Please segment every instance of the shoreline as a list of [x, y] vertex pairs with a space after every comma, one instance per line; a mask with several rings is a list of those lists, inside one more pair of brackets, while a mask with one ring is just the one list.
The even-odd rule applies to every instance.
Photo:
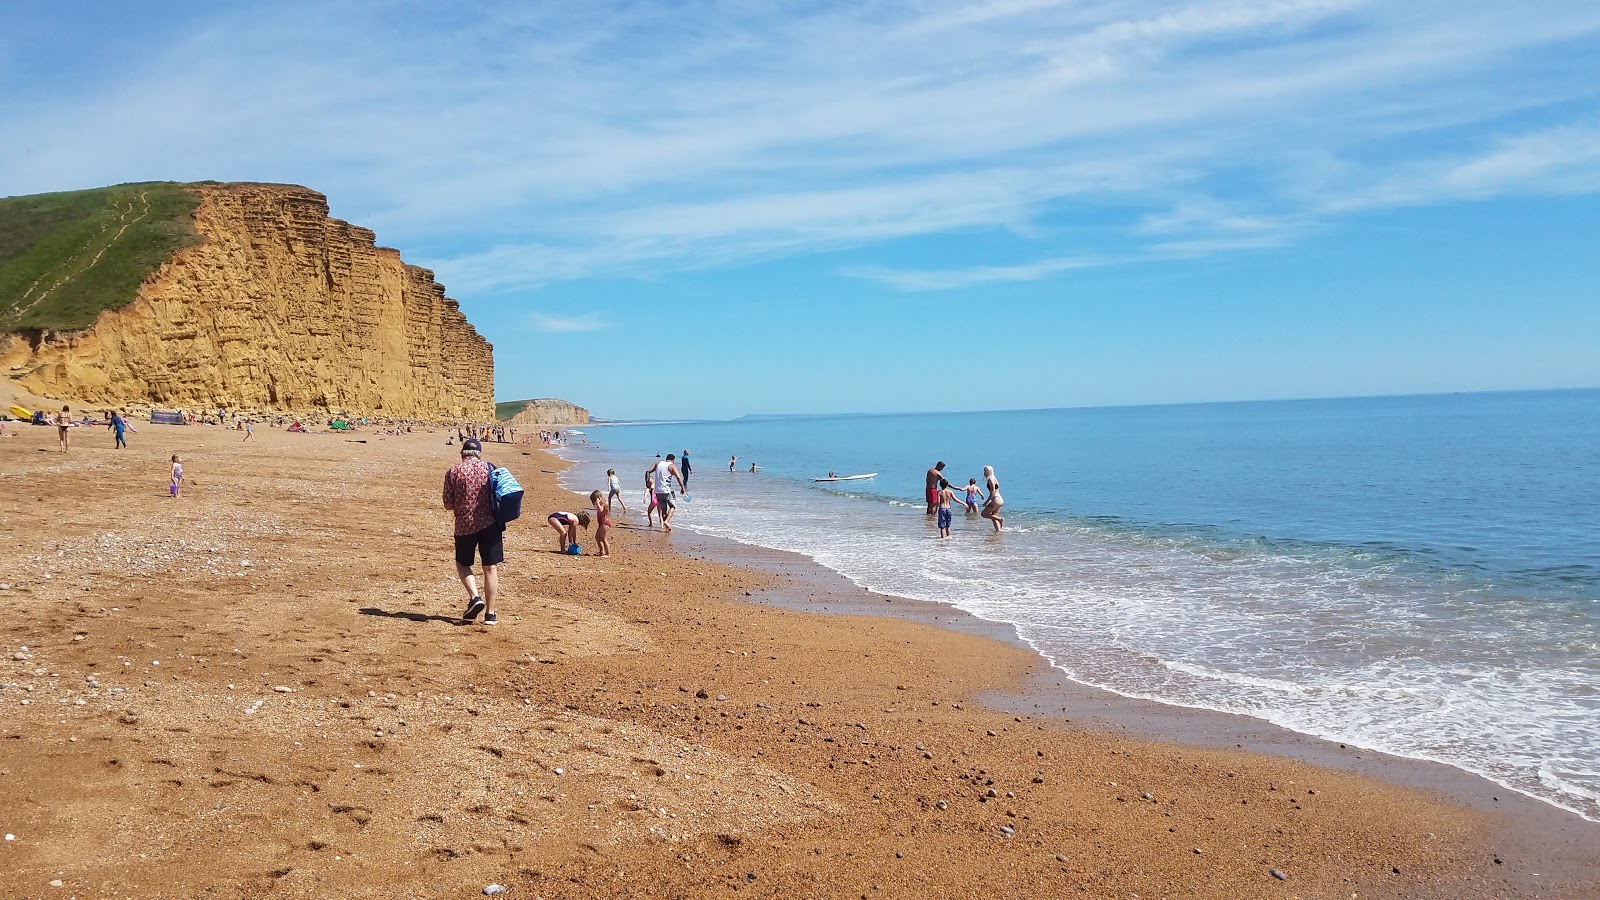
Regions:
[[[1255, 717], [1128, 696], [1072, 680], [1018, 634], [1012, 624], [984, 619], [952, 605], [872, 591], [803, 554], [696, 532], [685, 526], [674, 531], [668, 551], [779, 577], [779, 583], [746, 598], [750, 602], [791, 610], [849, 616], [890, 617], [995, 641], [1036, 656], [1040, 666], [1019, 685], [985, 694], [979, 700], [995, 711], [1041, 717], [1132, 739], [1281, 757], [1431, 793], [1455, 805], [1499, 818], [1487, 858], [1465, 870], [1473, 877], [1498, 880], [1514, 889], [1539, 892], [1600, 885], [1600, 823], [1447, 763], [1400, 756], [1298, 732]], [[559, 465], [557, 482], [574, 463], [548, 450]]]
[[[929, 622], [797, 610], [747, 598], [815, 600], [814, 582], [716, 562], [696, 542], [620, 528], [612, 558], [558, 554], [539, 514], [575, 503], [555, 479], [556, 457], [497, 447], [494, 461], [514, 466], [528, 494], [508, 537], [500, 626], [464, 625], [438, 481], [457, 456], [442, 435], [294, 435], [262, 428], [249, 443], [215, 427], [153, 426], [120, 452], [99, 432], [60, 455], [47, 428], [0, 441], [0, 545], [14, 548], [0, 592], [0, 788], [10, 800], [0, 815], [0, 893], [26, 897], [470, 896], [499, 883], [521, 897], [811, 897], [1182, 896], [1203, 900], [1267, 897], [1523, 898], [1593, 896], [1589, 885], [1530, 886], [1511, 871], [1480, 871], [1494, 839], [1491, 818], [1421, 791], [1279, 757], [1142, 740], [1040, 715], [994, 712], [983, 699], [1012, 696], [1045, 668], [1033, 651]], [[182, 452], [189, 479], [178, 501], [165, 492], [167, 455]]]

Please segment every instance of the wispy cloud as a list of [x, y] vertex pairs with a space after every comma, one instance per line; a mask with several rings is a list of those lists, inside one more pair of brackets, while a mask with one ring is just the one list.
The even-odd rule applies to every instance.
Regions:
[[1035, 281], [1061, 272], [1110, 264], [1110, 260], [1063, 258], [1006, 266], [984, 266], [959, 269], [931, 270], [903, 270], [875, 267], [864, 267], [844, 270], [843, 274], [878, 282], [905, 291], [933, 291], [950, 290], [998, 283]]
[[[1026, 0], [804, 6], [493, 3], [438, 12], [351, 0], [214, 10], [210, 20], [166, 23], [128, 44], [142, 50], [66, 77], [0, 91], [0, 194], [154, 178], [283, 179], [327, 190], [335, 210], [428, 261], [454, 293], [507, 291], [599, 275], [641, 275], [976, 230], [1012, 235], [1026, 263], [916, 273], [863, 268], [855, 273], [911, 291], [1048, 277], [1085, 265], [1266, 246], [1292, 239], [1311, 224], [1366, 210], [1511, 194], [1600, 191], [1593, 56], [1600, 51], [1600, 5], [1587, 0], [1545, 0], [1536, 14], [1493, 0], [1195, 0], [1178, 9], [1157, 0], [1079, 3]], [[42, 51], [0, 32], [1, 78]], [[118, 135], [114, 154], [99, 136]]]
[[534, 312], [529, 317], [530, 324], [536, 331], [551, 333], [575, 333], [599, 331], [610, 327], [610, 323], [596, 314], [584, 314], [573, 316], [554, 315]]

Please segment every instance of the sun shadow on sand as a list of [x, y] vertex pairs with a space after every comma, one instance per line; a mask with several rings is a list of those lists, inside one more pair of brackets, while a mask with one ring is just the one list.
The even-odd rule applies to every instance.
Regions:
[[412, 612], [386, 610], [374, 607], [364, 607], [357, 611], [362, 615], [404, 619], [415, 622], [423, 622], [436, 621], [458, 626], [464, 626], [471, 623], [463, 621], [460, 617]]

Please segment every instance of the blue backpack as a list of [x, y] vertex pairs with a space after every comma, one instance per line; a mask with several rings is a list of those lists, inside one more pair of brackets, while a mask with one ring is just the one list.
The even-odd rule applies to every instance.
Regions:
[[490, 473], [488, 484], [496, 523], [503, 524], [519, 518], [524, 491], [515, 477], [508, 469], [489, 463]]

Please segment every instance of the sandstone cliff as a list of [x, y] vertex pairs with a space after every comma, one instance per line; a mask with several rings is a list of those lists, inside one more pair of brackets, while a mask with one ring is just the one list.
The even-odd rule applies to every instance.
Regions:
[[[513, 402], [522, 408], [507, 420], [510, 424], [523, 425], [545, 424], [558, 425], [577, 425], [588, 424], [590, 420], [589, 411], [564, 400], [545, 398]], [[503, 403], [502, 408], [508, 405]]]
[[0, 337], [0, 366], [23, 387], [40, 395], [94, 405], [124, 404], [346, 412], [408, 417], [489, 419], [493, 413], [493, 347], [477, 333], [428, 270], [404, 264], [397, 250], [375, 246], [372, 231], [329, 217], [325, 196], [300, 186], [256, 184], [193, 185], [200, 198], [194, 224], [204, 241], [179, 251], [142, 284], [133, 303], [102, 313], [88, 329], [70, 332], [31, 331]]

